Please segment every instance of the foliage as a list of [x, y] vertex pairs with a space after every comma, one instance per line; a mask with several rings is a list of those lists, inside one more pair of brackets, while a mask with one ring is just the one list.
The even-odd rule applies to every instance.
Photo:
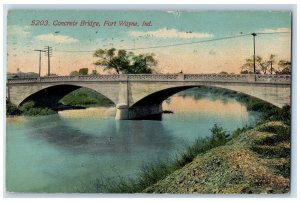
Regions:
[[80, 68], [78, 73], [80, 74], [78, 75], [88, 75], [88, 68]]
[[[271, 69], [271, 64], [273, 64], [275, 60], [275, 55], [271, 54], [269, 58], [270, 59], [265, 60], [260, 56], [256, 56], [255, 59], [256, 69], [256, 73], [261, 74], [266, 74], [268, 71], [273, 72], [273, 65]], [[246, 62], [241, 68], [242, 69], [241, 73], [253, 73], [253, 65], [254, 67], [253, 56], [252, 58], [248, 58], [247, 57]]]
[[[274, 74], [272, 73], [281, 74], [290, 74], [291, 72], [291, 62], [284, 60], [280, 60], [276, 65], [275, 55], [273, 54], [271, 54], [268, 59], [264, 59], [260, 56], [256, 56], [255, 59], [256, 73], [259, 74], [268, 74], [266, 73]], [[253, 57], [251, 58], [247, 58], [245, 63], [242, 65], [240, 74], [253, 74]], [[273, 66], [277, 65], [277, 69]]]
[[80, 88], [70, 93], [61, 99], [60, 102], [64, 104], [64, 105], [79, 106], [97, 105], [100, 106], [109, 106], [113, 105], [113, 102], [107, 98], [100, 94], [90, 89], [84, 88]]
[[6, 100], [6, 115], [20, 115], [21, 113], [21, 112], [17, 107], [17, 106], [13, 104], [7, 99]]
[[79, 74], [79, 72], [77, 71], [72, 71], [72, 73], [71, 71], [69, 75], [72, 76], [78, 76]]
[[80, 68], [79, 71], [74, 71], [70, 72], [70, 74], [68, 75], [72, 76], [87, 75], [88, 75], [88, 68]]
[[132, 52], [128, 52], [124, 50], [118, 50], [117, 54], [115, 48], [110, 48], [112, 49], [99, 49], [95, 51], [94, 56], [95, 57], [99, 59], [94, 63], [96, 66], [103, 67], [105, 71], [106, 70], [114, 70], [118, 74], [122, 73], [127, 74], [135, 74], [144, 73], [149, 74], [153, 72], [153, 67], [156, 66], [157, 62], [154, 58], [154, 54], [153, 53], [149, 54], [142, 54], [136, 55]]
[[99, 75], [99, 72], [98, 74], [97, 70], [92, 70], [91, 76], [92, 75]]
[[57, 113], [53, 110], [49, 108], [43, 108], [35, 106], [35, 105], [34, 101], [29, 101], [25, 103], [20, 107], [20, 109], [22, 113], [22, 115], [32, 116], [41, 115], [47, 115], [53, 114]]
[[211, 143], [215, 145], [213, 146], [217, 146], [225, 144], [227, 140], [227, 137], [230, 135], [225, 131], [224, 130], [224, 129], [216, 124], [214, 124], [213, 128], [210, 129], [210, 130], [212, 134], [212, 136]]
[[280, 60], [278, 63], [279, 68], [278, 69], [276, 72], [278, 74], [291, 74], [291, 62], [286, 60]]

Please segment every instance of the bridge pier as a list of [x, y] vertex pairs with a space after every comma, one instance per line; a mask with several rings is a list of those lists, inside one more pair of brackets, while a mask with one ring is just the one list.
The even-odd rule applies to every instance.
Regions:
[[118, 120], [144, 120], [142, 119], [149, 120], [161, 120], [162, 116], [162, 112], [163, 112], [162, 108], [162, 104], [156, 104], [149, 106], [139, 106], [129, 107], [126, 105], [122, 104], [118, 104], [116, 108], [116, 114], [115, 119]]
[[116, 107], [116, 112], [115, 119], [118, 120], [125, 120], [129, 119], [128, 116], [128, 105], [124, 104], [117, 104]]

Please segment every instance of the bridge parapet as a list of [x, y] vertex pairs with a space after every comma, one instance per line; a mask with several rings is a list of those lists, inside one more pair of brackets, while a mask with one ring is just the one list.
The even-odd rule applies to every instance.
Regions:
[[126, 74], [120, 75], [99, 75], [77, 76], [57, 76], [29, 78], [18, 78], [8, 79], [6, 83], [27, 83], [46, 82], [75, 81], [73, 82], [82, 81], [110, 81], [114, 82], [131, 81], [147, 81], [151, 82], [162, 81], [176, 81], [195, 82], [199, 81], [222, 82], [232, 82], [249, 83], [247, 82], [256, 83], [269, 83], [290, 84], [291, 80], [291, 75], [269, 75], [237, 74]]
[[257, 75], [256, 77], [256, 81], [261, 82], [268, 82], [285, 83], [290, 83], [291, 81], [291, 76], [289, 75], [276, 75], [270, 74], [272, 75]]

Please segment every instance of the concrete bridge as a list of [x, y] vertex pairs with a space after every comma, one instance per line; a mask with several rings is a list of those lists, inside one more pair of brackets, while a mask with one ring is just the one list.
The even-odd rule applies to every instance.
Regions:
[[13, 103], [18, 106], [27, 101], [32, 99], [45, 104], [57, 103], [63, 97], [69, 93], [79, 88], [84, 87], [94, 90], [110, 99], [116, 106], [116, 119], [142, 119], [146, 117], [150, 118], [157, 116], [161, 116], [162, 110], [162, 103], [165, 99], [174, 94], [183, 90], [199, 86], [208, 86], [227, 89], [246, 94], [260, 99], [270, 103], [278, 107], [282, 107], [286, 104], [290, 104], [290, 90], [291, 84], [290, 75], [263, 75], [243, 74], [239, 75], [233, 74], [134, 74], [130, 75], [107, 75], [85, 76], [65, 76], [32, 78], [7, 79], [7, 98]]

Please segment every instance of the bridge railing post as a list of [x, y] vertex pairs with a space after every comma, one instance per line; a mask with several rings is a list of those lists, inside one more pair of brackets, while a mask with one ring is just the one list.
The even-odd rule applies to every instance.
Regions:
[[177, 80], [180, 81], [184, 81], [185, 75], [181, 73], [179, 73], [177, 77]]
[[120, 80], [123, 81], [128, 81], [128, 75], [126, 74], [120, 74]]
[[248, 74], [247, 77], [247, 81], [250, 82], [255, 82], [256, 80], [256, 75], [254, 74]]

